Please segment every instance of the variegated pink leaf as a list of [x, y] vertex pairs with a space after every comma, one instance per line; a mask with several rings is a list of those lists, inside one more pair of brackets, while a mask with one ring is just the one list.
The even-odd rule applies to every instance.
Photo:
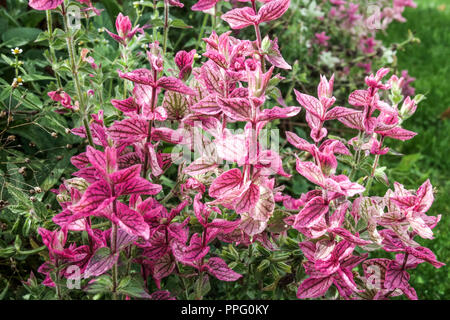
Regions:
[[297, 100], [300, 104], [303, 107], [309, 112], [313, 115], [317, 117], [322, 121], [324, 120], [324, 115], [325, 111], [320, 101], [316, 98], [312, 96], [301, 93], [298, 91], [294, 89], [295, 94]]
[[241, 172], [238, 168], [234, 168], [221, 174], [221, 175], [214, 180], [209, 189], [209, 195], [214, 198], [218, 197], [226, 192], [239, 186], [242, 180], [242, 176]]
[[148, 122], [141, 118], [135, 117], [120, 121], [116, 121], [108, 130], [111, 137], [115, 141], [132, 143], [140, 141], [147, 138], [148, 132]]
[[160, 280], [170, 275], [174, 271], [175, 267], [175, 262], [174, 262], [169, 254], [166, 254], [152, 265], [153, 277], [158, 280]]
[[183, 254], [181, 262], [195, 262], [201, 260], [209, 251], [209, 246], [203, 246], [201, 237], [196, 233], [191, 238], [189, 246], [187, 246], [183, 252]]
[[259, 23], [271, 21], [275, 20], [281, 17], [288, 9], [290, 4], [290, 0], [273, 0], [268, 2], [259, 9], [258, 14], [260, 16], [259, 21]]
[[399, 140], [405, 141], [411, 139], [417, 135], [417, 133], [398, 127], [396, 127], [386, 131], [375, 131], [378, 133], [384, 136]]
[[322, 296], [326, 293], [333, 282], [332, 277], [316, 278], [312, 278], [310, 277], [302, 282], [299, 287], [297, 293], [297, 298], [301, 299], [312, 298], [317, 298]]
[[114, 184], [117, 184], [122, 183], [128, 181], [137, 177], [139, 177], [141, 170], [141, 166], [140, 164], [136, 164], [127, 168], [117, 171], [109, 175], [109, 177]]
[[235, 206], [235, 211], [238, 213], [249, 212], [250, 209], [254, 208], [258, 200], [259, 200], [260, 194], [259, 186], [253, 183], [251, 183], [245, 190], [245, 191], [241, 193], [239, 197], [236, 200], [234, 204]]
[[258, 116], [257, 121], [271, 121], [277, 119], [282, 119], [286, 118], [293, 117], [298, 114], [301, 110], [301, 108], [297, 107], [287, 107], [283, 108], [277, 107], [275, 107], [271, 109], [264, 109]]
[[226, 21], [232, 29], [241, 29], [254, 24], [258, 23], [258, 18], [252, 8], [248, 7], [238, 8], [229, 11], [221, 16], [222, 20]]
[[325, 120], [331, 120], [336, 119], [347, 116], [357, 113], [361, 112], [360, 111], [343, 107], [341, 107], [337, 106], [327, 112], [325, 116]]
[[212, 94], [206, 97], [190, 107], [191, 110], [195, 112], [207, 115], [215, 115], [221, 112], [223, 110], [222, 109], [218, 104], [216, 100], [216, 95]]
[[386, 273], [386, 278], [384, 284], [386, 289], [391, 290], [399, 288], [401, 289], [406, 288], [409, 286], [409, 281], [410, 277], [409, 273], [404, 270], [403, 269], [401, 265], [399, 265], [395, 262], [392, 262], [388, 265]]
[[200, 157], [202, 158], [197, 159], [184, 169], [184, 173], [192, 176], [196, 176], [208, 172], [212, 171], [219, 166], [218, 165], [218, 164], [213, 161], [212, 159], [206, 158]]
[[81, 199], [78, 203], [70, 207], [71, 210], [75, 212], [88, 212], [93, 213], [100, 210], [104, 208], [112, 202], [113, 198], [111, 194], [111, 190], [108, 184], [103, 180], [99, 180], [88, 187]]
[[190, 88], [184, 84], [181, 80], [173, 77], [161, 77], [157, 82], [157, 86], [171, 91], [178, 92], [183, 94], [192, 95], [196, 95], [195, 91]]
[[349, 104], [354, 105], [352, 106], [357, 106], [361, 107], [364, 106], [370, 102], [369, 99], [369, 93], [365, 90], [354, 90], [350, 95], [348, 100]]
[[143, 178], [137, 177], [130, 180], [116, 185], [115, 187], [117, 196], [118, 195], [143, 194], [154, 195], [158, 194], [162, 190], [162, 186], [157, 184], [153, 184]]
[[214, 51], [210, 50], [202, 55], [210, 59], [220, 67], [224, 69], [227, 69], [228, 67], [228, 63], [225, 56], [218, 52], [219, 51]]
[[235, 281], [242, 277], [242, 275], [237, 273], [230, 268], [229, 267], [223, 259], [216, 257], [212, 258], [210, 258], [207, 263], [203, 267], [202, 265], [202, 269], [206, 269], [210, 274], [214, 276], [218, 279], [222, 281]]
[[194, 11], [204, 11], [213, 8], [218, 1], [219, 3], [219, 0], [200, 0], [190, 8]]
[[295, 147], [300, 150], [310, 152], [308, 153], [313, 153], [314, 148], [312, 144], [311, 144], [307, 141], [306, 140], [299, 137], [294, 133], [292, 132], [286, 131], [286, 137], [287, 141]]
[[229, 117], [237, 121], [250, 121], [252, 115], [251, 110], [251, 106], [248, 99], [242, 98], [233, 98], [225, 99], [218, 97], [217, 101], [223, 112]]
[[346, 229], [339, 227], [338, 228], [334, 228], [331, 230], [329, 230], [333, 233], [338, 235], [342, 238], [356, 245], [363, 246], [363, 245], [367, 245], [371, 243], [371, 241], [364, 240], [355, 235], [354, 235], [349, 231]]
[[51, 10], [57, 8], [60, 4], [64, 2], [64, 0], [30, 0], [29, 2], [29, 6], [36, 10]]
[[328, 204], [320, 195], [310, 200], [304, 207], [297, 215], [295, 219], [293, 227], [296, 228], [309, 227], [315, 224], [327, 213], [329, 209]]
[[297, 159], [296, 164], [296, 168], [297, 172], [313, 183], [322, 186], [324, 185], [324, 181], [325, 179], [321, 170], [317, 165], [311, 162], [303, 162], [299, 160], [301, 159]]
[[129, 98], [124, 100], [120, 100], [112, 99], [111, 102], [114, 107], [119, 110], [123, 112], [127, 115], [138, 114], [139, 112], [139, 105], [135, 102], [133, 96]]
[[131, 209], [126, 205], [120, 202], [116, 202], [116, 210], [115, 215], [113, 218], [113, 222], [118, 224], [119, 227], [129, 234], [135, 236], [140, 236], [145, 239], [149, 239], [150, 233], [149, 226], [144, 220], [143, 216], [137, 212]]
[[119, 252], [114, 253], [116, 254], [111, 253], [110, 248], [106, 247], [102, 247], [97, 249], [89, 261], [83, 276], [88, 277], [95, 277], [99, 276], [103, 274], [112, 268], [112, 267], [117, 261], [119, 257]]
[[131, 72], [129, 72], [123, 73], [123, 72], [119, 70], [118, 73], [119, 73], [119, 77], [129, 80], [137, 84], [141, 84], [155, 87], [156, 85], [153, 78], [153, 74], [150, 70], [142, 68], [143, 69], [137, 69]]

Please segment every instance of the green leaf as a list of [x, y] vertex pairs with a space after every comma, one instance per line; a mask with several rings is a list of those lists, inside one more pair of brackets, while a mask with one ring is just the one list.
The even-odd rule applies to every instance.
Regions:
[[145, 285], [142, 278], [137, 276], [137, 275], [132, 276], [134, 277], [127, 277], [121, 280], [121, 281], [118, 288], [118, 292], [123, 294], [126, 295], [137, 298], [150, 298], [150, 295], [146, 292], [145, 287]]
[[192, 26], [187, 25], [183, 20], [179, 19], [176, 19], [170, 22], [170, 27], [177, 28], [185, 29], [190, 28], [192, 28]]
[[39, 35], [42, 31], [40, 29], [36, 28], [18, 27], [20, 28], [13, 28], [8, 30], [2, 34], [2, 39], [4, 43], [0, 46], [7, 45], [11, 47], [16, 46], [23, 46], [35, 40]]

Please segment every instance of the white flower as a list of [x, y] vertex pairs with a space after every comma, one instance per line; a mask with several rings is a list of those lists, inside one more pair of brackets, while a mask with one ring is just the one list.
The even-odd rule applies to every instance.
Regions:
[[23, 50], [17, 47], [13, 49], [11, 49], [12, 54], [14, 55], [18, 55], [22, 53], [23, 51]]

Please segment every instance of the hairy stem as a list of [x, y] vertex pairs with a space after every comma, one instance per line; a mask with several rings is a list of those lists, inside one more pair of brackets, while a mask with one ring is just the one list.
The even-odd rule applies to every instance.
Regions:
[[53, 72], [54, 70], [56, 81], [57, 79], [58, 88], [62, 88], [62, 85], [60, 77], [58, 73], [53, 67], [57, 60], [56, 57], [55, 50], [53, 44], [53, 27], [51, 11], [50, 10], [46, 10], [47, 28], [49, 35], [49, 49], [52, 66]]
[[93, 140], [88, 121], [87, 116], [87, 106], [86, 106], [79, 78], [78, 68], [75, 57], [76, 57], [75, 50], [74, 41], [71, 30], [69, 30], [67, 13], [64, 8], [64, 5], [62, 5], [62, 10], [64, 25], [66, 36], [66, 42], [69, 55], [69, 60], [72, 74], [80, 105], [80, 109], [82, 113], [83, 125], [84, 125], [89, 144], [92, 146], [94, 146]]

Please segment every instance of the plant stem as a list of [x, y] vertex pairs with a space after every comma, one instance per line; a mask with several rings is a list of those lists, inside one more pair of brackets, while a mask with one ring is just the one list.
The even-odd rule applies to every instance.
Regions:
[[[157, 96], [156, 98], [157, 93], [157, 89], [156, 87], [152, 87], [151, 113], [153, 114], [157, 101]], [[145, 150], [144, 167], [143, 166], [142, 177], [146, 179], [147, 173], [147, 169], [149, 158], [149, 154], [148, 150]], [[151, 142], [152, 129], [154, 121], [153, 118], [149, 121], [148, 132], [146, 141], [146, 145]], [[158, 75], [156, 70], [153, 70], [154, 83], [155, 82], [156, 83]]]
[[168, 34], [170, 26], [169, 25], [169, 7], [168, 0], [164, 0], [164, 30], [163, 49], [163, 56], [165, 56], [167, 45]]
[[[368, 181], [366, 185], [366, 189], [365, 194], [368, 195], [369, 195], [370, 189], [372, 185], [373, 179], [375, 175], [376, 169], [378, 165], [380, 156], [380, 154], [376, 154], [372, 168], [371, 173], [368, 179]], [[384, 138], [385, 137], [381, 137], [380, 141], [380, 145], [379, 149], [381, 149], [383, 144]]]
[[53, 66], [56, 62], [57, 61], [55, 51], [53, 45], [53, 38], [52, 17], [51, 12], [50, 10], [46, 10], [47, 25], [47, 29], [49, 34], [49, 43], [50, 55], [52, 66], [53, 71], [54, 71], [58, 86], [58, 88], [62, 88], [62, 85], [60, 77], [58, 73]]
[[[117, 300], [118, 296], [117, 295], [117, 291], [118, 273], [118, 269], [117, 262], [115, 262], [112, 268], [112, 282], [113, 286], [112, 290], [113, 300]], [[111, 252], [114, 256], [116, 254], [117, 246], [116, 248], [117, 236], [117, 225], [114, 223], [112, 223], [111, 240]], [[113, 204], [114, 209], [114, 213], [116, 209], [116, 203], [115, 200]]]
[[93, 140], [88, 121], [87, 116], [87, 107], [84, 100], [84, 97], [79, 79], [78, 67], [76, 63], [75, 56], [75, 49], [74, 42], [72, 36], [72, 31], [68, 27], [68, 22], [67, 13], [64, 8], [64, 6], [62, 3], [62, 10], [64, 25], [66, 36], [66, 42], [69, 55], [69, 60], [72, 74], [80, 105], [80, 109], [82, 113], [82, 121], [85, 128], [87, 138], [90, 145], [94, 146]]

